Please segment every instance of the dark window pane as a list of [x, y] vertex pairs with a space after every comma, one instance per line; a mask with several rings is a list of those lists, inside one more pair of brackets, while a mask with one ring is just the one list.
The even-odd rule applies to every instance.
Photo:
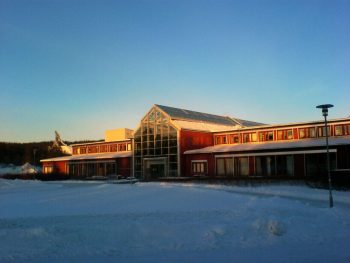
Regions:
[[170, 150], [170, 154], [176, 154], [177, 152], [177, 147], [171, 147]]
[[173, 147], [177, 146], [177, 140], [170, 140], [169, 142], [169, 146], [172, 147]]
[[167, 140], [163, 140], [162, 143], [162, 147], [164, 148], [169, 146], [167, 145], [169, 145]]
[[168, 148], [162, 148], [162, 153], [163, 155], [167, 155], [168, 153]]
[[177, 155], [170, 155], [169, 158], [169, 162], [177, 162]]

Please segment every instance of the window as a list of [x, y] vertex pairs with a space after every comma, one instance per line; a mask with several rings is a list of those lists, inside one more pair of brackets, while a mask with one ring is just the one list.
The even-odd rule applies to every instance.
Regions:
[[256, 142], [257, 140], [257, 133], [251, 133], [251, 140], [252, 142]]
[[274, 137], [273, 135], [273, 131], [266, 131], [264, 132], [260, 132], [259, 135], [259, 140], [262, 141], [273, 141]]
[[315, 138], [316, 136], [316, 132], [315, 128], [309, 128], [309, 137], [311, 138]]
[[[143, 158], [147, 156], [150, 157], [156, 157], [169, 158], [169, 164], [165, 168], [168, 170], [163, 172], [169, 176], [178, 176], [178, 160], [176, 159], [178, 152], [178, 134], [177, 129], [170, 124], [167, 116], [156, 108], [153, 108], [141, 121], [139, 129], [134, 134], [135, 146], [135, 176], [140, 177], [146, 176], [144, 173], [146, 168], [143, 162]], [[132, 150], [132, 145], [125, 144], [124, 151], [128, 150]]]
[[110, 151], [113, 152], [117, 152], [117, 144], [112, 144], [110, 147]]
[[289, 130], [278, 130], [277, 133], [277, 139], [280, 140], [289, 140], [293, 139], [293, 130], [291, 129], [287, 129]]
[[100, 152], [106, 152], [107, 150], [107, 145], [101, 145], [100, 148]]
[[343, 126], [342, 125], [338, 125], [336, 126], [335, 127], [335, 136], [339, 136], [343, 135]]
[[44, 174], [48, 174], [53, 172], [53, 167], [51, 166], [44, 166]]
[[314, 138], [315, 136], [315, 128], [313, 127], [310, 127], [306, 128], [299, 128], [299, 139], [310, 138]]
[[249, 174], [249, 161], [248, 157], [239, 157], [234, 159], [235, 161], [235, 174], [237, 174], [239, 176], [248, 176]]
[[227, 144], [227, 139], [226, 135], [219, 135], [221, 136], [216, 136], [216, 144]]
[[251, 142], [250, 141], [250, 134], [246, 133], [248, 134], [243, 134], [243, 143]]
[[131, 145], [131, 143], [128, 143], [127, 146], [127, 151], [131, 151], [132, 150]]
[[219, 176], [233, 176], [234, 172], [233, 162], [233, 158], [227, 157], [219, 157], [221, 158], [216, 158], [216, 174]]
[[255, 133], [244, 133], [243, 136], [243, 143], [252, 142], [256, 142], [257, 140], [257, 134]]
[[275, 156], [259, 156], [255, 157], [255, 174], [258, 176], [268, 176], [275, 175], [275, 167], [276, 169], [275, 160]]
[[239, 143], [239, 135], [237, 134], [231, 134], [230, 137], [230, 143], [232, 144]]
[[120, 144], [118, 144], [118, 151], [126, 151], [126, 144], [124, 143]]
[[88, 153], [97, 153], [98, 151], [97, 146], [92, 146], [88, 147]]
[[[318, 136], [321, 137], [325, 137], [326, 135], [326, 130], [324, 126], [322, 127], [318, 127]], [[331, 136], [330, 129], [329, 125], [327, 128], [328, 134], [328, 136]]]
[[192, 174], [207, 174], [207, 161], [192, 161]]
[[86, 147], [81, 147], [80, 150], [81, 155], [82, 154], [86, 154]]

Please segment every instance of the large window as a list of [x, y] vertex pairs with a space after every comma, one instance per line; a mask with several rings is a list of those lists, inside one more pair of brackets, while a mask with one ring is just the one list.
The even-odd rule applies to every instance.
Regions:
[[233, 176], [234, 172], [234, 167], [233, 158], [231, 157], [218, 157], [220, 158], [216, 158], [216, 175], [221, 176]]
[[291, 129], [287, 129], [289, 130], [278, 130], [277, 133], [277, 139], [280, 140], [289, 140], [293, 139], [293, 130]]
[[234, 162], [235, 168], [235, 174], [239, 176], [248, 176], [249, 174], [249, 158], [247, 157], [237, 157], [239, 158], [234, 158], [235, 164]]
[[79, 162], [72, 162], [68, 163], [68, 171], [70, 175], [80, 177], [102, 176], [111, 177], [116, 175], [121, 171], [118, 171], [115, 161], [83, 161]]
[[310, 138], [315, 138], [316, 136], [316, 132], [314, 127], [309, 127], [305, 128], [299, 128], [299, 139]]
[[335, 136], [339, 136], [343, 135], [343, 126], [341, 125], [336, 125], [335, 128]]
[[274, 139], [274, 135], [273, 131], [265, 131], [263, 132], [259, 132], [259, 141], [273, 141]]
[[135, 176], [140, 178], [144, 176], [144, 164], [143, 162], [144, 158], [165, 158], [166, 162], [165, 163], [164, 175], [171, 176], [178, 176], [178, 149], [177, 130], [170, 124], [167, 116], [155, 108], [153, 108], [142, 120], [139, 128], [135, 132], [134, 136], [135, 148], [135, 161], [134, 165], [135, 171]]
[[[305, 157], [305, 161], [306, 175], [309, 176], [316, 176], [318, 177], [327, 175], [327, 157], [326, 153], [319, 153], [317, 154], [306, 154]], [[335, 169], [336, 167], [336, 153], [330, 153], [330, 166], [331, 170]]]
[[[318, 137], [325, 137], [326, 135], [326, 130], [325, 126], [321, 126], [323, 127], [318, 127]], [[328, 125], [327, 128], [328, 136], [331, 136], [330, 128]]]
[[227, 144], [227, 136], [225, 135], [218, 135], [217, 134], [216, 139], [215, 141], [217, 145], [220, 144]]
[[230, 140], [229, 143], [232, 144], [238, 143], [240, 142], [240, 138], [239, 134], [230, 134], [229, 136]]
[[255, 159], [255, 171], [256, 175], [261, 176], [268, 176], [275, 175], [276, 168], [275, 161], [275, 156], [257, 156]]

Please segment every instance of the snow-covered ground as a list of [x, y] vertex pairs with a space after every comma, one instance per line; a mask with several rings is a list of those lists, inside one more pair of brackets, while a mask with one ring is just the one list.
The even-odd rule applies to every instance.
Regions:
[[334, 192], [335, 208], [328, 209], [328, 194], [326, 190], [313, 189], [302, 186], [277, 185], [254, 187], [223, 186], [200, 184], [141, 183], [131, 185], [118, 185], [99, 182], [78, 182], [74, 181], [54, 182], [0, 180], [0, 262], [172, 262], [344, 262], [350, 262], [350, 192]]

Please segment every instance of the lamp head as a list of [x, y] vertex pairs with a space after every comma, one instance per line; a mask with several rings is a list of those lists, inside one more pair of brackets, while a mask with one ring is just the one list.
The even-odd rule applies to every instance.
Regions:
[[316, 108], [322, 109], [322, 112], [323, 116], [328, 116], [328, 108], [332, 108], [334, 106], [331, 104], [324, 104], [316, 106]]

